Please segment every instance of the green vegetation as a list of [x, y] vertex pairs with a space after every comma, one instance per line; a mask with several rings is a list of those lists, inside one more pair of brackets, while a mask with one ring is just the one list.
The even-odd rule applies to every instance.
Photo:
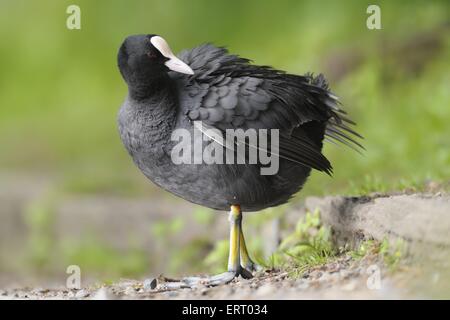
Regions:
[[[312, 268], [327, 264], [340, 257], [347, 255], [351, 256], [355, 260], [364, 258], [369, 255], [374, 256], [378, 256], [389, 271], [395, 272], [406, 256], [406, 245], [404, 241], [400, 239], [394, 243], [391, 243], [386, 239], [381, 242], [373, 240], [365, 240], [360, 243], [357, 248], [338, 248], [333, 242], [331, 236], [332, 230], [322, 224], [319, 210], [312, 212], [307, 212], [297, 223], [293, 232], [288, 235], [283, 239], [278, 248], [272, 255], [267, 258], [257, 254], [255, 261], [266, 269], [283, 270], [288, 271], [292, 277], [299, 277]], [[205, 261], [205, 266], [212, 273], [223, 272], [228, 250], [228, 241], [223, 240], [215, 243], [215, 247], [209, 254]], [[254, 238], [253, 241], [259, 241]]]
[[31, 203], [25, 210], [25, 220], [29, 231], [27, 249], [23, 255], [20, 267], [24, 272], [33, 273], [62, 273], [68, 265], [76, 264], [83, 270], [87, 271], [91, 276], [96, 275], [104, 279], [117, 279], [122, 276], [137, 276], [145, 273], [151, 265], [151, 262], [142, 248], [133, 247], [130, 243], [129, 249], [125, 251], [115, 248], [109, 244], [104, 243], [93, 234], [88, 233], [78, 238], [63, 238], [61, 242], [57, 240], [55, 221], [55, 205], [58, 197], [52, 193]]
[[366, 4], [358, 1], [325, 2], [286, 0], [280, 1], [212, 2], [204, 0], [189, 2], [175, 0], [119, 2], [81, 0], [77, 2], [82, 11], [82, 30], [70, 31], [65, 28], [65, 9], [72, 1], [3, 1], [0, 5], [0, 35], [3, 40], [0, 49], [0, 146], [0, 165], [3, 170], [34, 170], [60, 176], [68, 192], [134, 194], [146, 194], [157, 189], [150, 187], [135, 168], [119, 141], [115, 119], [118, 108], [127, 91], [116, 67], [116, 51], [125, 36], [132, 33], [154, 32], [164, 35], [176, 51], [208, 41], [228, 46], [231, 51], [253, 59], [255, 63], [268, 65], [298, 73], [310, 71], [323, 72], [329, 77], [333, 91], [337, 94], [362, 133], [367, 151], [362, 155], [329, 144], [324, 151], [334, 164], [335, 172], [333, 180], [322, 174], [314, 173], [302, 194], [316, 194], [365, 192], [367, 176], [377, 182], [376, 188], [390, 189], [400, 187], [398, 181], [403, 180], [406, 187], [411, 183], [421, 183], [427, 179], [444, 180], [450, 176], [449, 136], [450, 100], [448, 93], [450, 48], [449, 33], [445, 23], [448, 19], [449, 5], [446, 1], [411, 2], [406, 5], [401, 2], [381, 1], [383, 30], [371, 31], [365, 27]]
[[117, 280], [121, 277], [136, 277], [146, 273], [147, 269], [152, 266], [152, 262], [143, 248], [135, 248], [131, 247], [126, 250], [119, 250], [91, 235], [86, 237], [82, 240], [76, 239], [67, 239], [58, 247], [57, 256], [63, 259], [66, 266], [73, 264], [78, 265], [82, 270], [87, 271], [90, 277], [96, 277], [99, 281], [113, 280]]
[[385, 265], [389, 271], [393, 272], [397, 270], [403, 260], [404, 262], [406, 257], [406, 244], [403, 239], [399, 239], [395, 242], [391, 243], [385, 238], [381, 243], [373, 240], [366, 240], [361, 243], [357, 249], [350, 251], [350, 255], [355, 259], [359, 259], [369, 254], [376, 254], [380, 256]]
[[320, 220], [320, 215], [318, 209], [312, 213], [307, 212], [305, 216], [298, 221], [294, 232], [284, 239], [280, 245], [279, 250], [271, 258], [271, 263], [273, 263], [273, 268], [277, 266], [291, 270], [297, 275], [301, 274], [309, 268], [329, 262], [332, 258], [336, 256], [338, 252], [333, 246], [331, 239], [331, 230], [323, 225]]
[[29, 232], [29, 239], [26, 252], [25, 257], [33, 267], [39, 270], [45, 269], [49, 265], [54, 245], [53, 237], [54, 207], [54, 203], [55, 199], [53, 195], [51, 196], [48, 195], [30, 203], [28, 207], [25, 210], [25, 219]]
[[229, 240], [223, 239], [215, 242], [213, 249], [208, 254], [204, 261], [205, 267], [209, 269], [214, 274], [222, 272], [225, 270], [228, 258], [229, 246]]

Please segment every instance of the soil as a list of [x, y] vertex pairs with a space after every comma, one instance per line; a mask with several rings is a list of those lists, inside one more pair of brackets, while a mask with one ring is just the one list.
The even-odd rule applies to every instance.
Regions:
[[289, 273], [280, 271], [264, 271], [257, 274], [251, 279], [247, 280], [240, 278], [233, 280], [230, 284], [213, 287], [208, 287], [201, 285], [194, 288], [168, 289], [164, 286], [171, 281], [161, 277], [156, 280], [156, 288], [152, 289], [151, 280], [140, 281], [124, 279], [114, 284], [98, 287], [94, 286], [76, 290], [61, 288], [46, 289], [42, 288], [27, 288], [0, 290], [0, 298], [7, 299], [135, 299], [234, 299], [238, 300], [247, 299], [372, 299], [389, 298], [393, 299], [409, 297], [407, 293], [396, 287], [390, 278], [383, 276], [388, 274], [387, 270], [380, 268], [381, 282], [379, 288], [370, 281], [373, 266], [383, 266], [377, 255], [369, 255], [357, 261], [346, 254], [325, 265], [310, 269], [298, 277]]

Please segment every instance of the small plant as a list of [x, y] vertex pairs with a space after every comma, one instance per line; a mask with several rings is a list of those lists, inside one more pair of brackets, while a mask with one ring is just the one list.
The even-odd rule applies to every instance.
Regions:
[[360, 243], [359, 247], [355, 250], [349, 252], [349, 253], [353, 259], [360, 259], [370, 254], [375, 255], [379, 255], [386, 267], [391, 271], [396, 271], [400, 264], [405, 254], [406, 246], [404, 240], [398, 239], [394, 244], [390, 243], [385, 237], [381, 242], [373, 240], [366, 240]]
[[299, 276], [305, 272], [309, 268], [329, 262], [338, 253], [332, 245], [330, 228], [325, 226], [321, 223], [319, 210], [315, 210], [313, 213], [307, 212], [305, 216], [297, 223], [295, 231], [291, 234], [280, 244], [279, 249], [271, 258], [271, 264], [280, 267], [287, 266], [295, 276]]
[[366, 241], [362, 241], [356, 249], [349, 252], [349, 255], [354, 259], [358, 260], [366, 256], [370, 253], [377, 253], [379, 250], [379, 243], [375, 242], [375, 240], [364, 240]]
[[393, 272], [397, 270], [401, 262], [405, 255], [406, 251], [406, 242], [402, 239], [398, 239], [394, 244], [390, 243], [385, 238], [380, 245], [379, 253], [382, 257], [384, 262], [389, 270]]

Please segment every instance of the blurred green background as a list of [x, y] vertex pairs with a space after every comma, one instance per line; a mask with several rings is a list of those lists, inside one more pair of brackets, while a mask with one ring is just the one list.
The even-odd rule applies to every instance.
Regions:
[[[185, 204], [151, 186], [134, 166], [119, 139], [116, 127], [116, 113], [126, 94], [126, 87], [116, 67], [117, 50], [126, 35], [141, 33], [154, 33], [164, 36], [175, 52], [206, 42], [227, 46], [231, 52], [250, 58], [257, 64], [268, 65], [294, 73], [323, 72], [329, 79], [333, 91], [340, 97], [344, 107], [358, 124], [358, 131], [365, 137], [364, 144], [367, 150], [361, 155], [342, 147], [328, 145], [324, 151], [335, 167], [334, 178], [314, 173], [303, 191], [295, 199], [300, 202], [306, 195], [351, 194], [406, 189], [419, 189], [428, 184], [448, 181], [450, 174], [450, 2], [442, 1], [210, 1], [203, 0], [183, 1], [87, 1], [20, 1], [0, 0], [0, 178], [4, 217], [8, 214], [9, 191], [32, 188], [34, 180], [45, 180], [50, 187], [44, 192], [24, 199], [17, 210], [24, 218], [24, 250], [18, 249], [18, 259], [6, 259], [11, 253], [11, 244], [2, 236], [0, 271], [6, 274], [25, 264], [34, 270], [52, 270], [51, 265], [66, 256], [64, 262], [81, 261], [86, 270], [96, 270], [106, 277], [149, 274], [151, 259], [138, 245], [123, 251], [83, 234], [58, 247], [54, 237], [53, 215], [58, 215], [57, 203], [68, 196], [76, 199], [86, 197], [163, 199], [175, 216], [148, 226], [154, 236], [182, 232], [185, 225], [175, 218], [183, 213], [171, 208], [171, 203]], [[382, 30], [367, 30], [368, 4], [378, 4], [381, 8]], [[81, 7], [81, 30], [68, 30], [66, 9], [71, 3]], [[207, 225], [210, 213], [189, 205], [186, 209]], [[211, 240], [206, 236], [188, 245], [203, 248], [198, 258], [211, 247]], [[193, 267], [179, 262], [171, 271], [184, 273]], [[165, 243], [168, 252], [167, 257], [175, 255], [176, 249]], [[0, 216], [4, 229], [15, 226]], [[14, 188], [16, 178], [22, 182]]]

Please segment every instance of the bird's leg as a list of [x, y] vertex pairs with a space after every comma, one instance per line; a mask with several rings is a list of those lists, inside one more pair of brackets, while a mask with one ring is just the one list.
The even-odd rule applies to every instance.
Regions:
[[240, 266], [240, 237], [242, 225], [242, 214], [239, 206], [231, 206], [231, 209], [229, 215], [230, 228], [229, 245], [228, 272], [234, 272], [238, 277]]
[[242, 213], [239, 205], [232, 205], [229, 215], [230, 228], [229, 243], [228, 271], [218, 275], [210, 277], [204, 284], [209, 285], [216, 285], [225, 284], [229, 282], [240, 275], [245, 278], [249, 278], [252, 277], [251, 273], [243, 268], [241, 265], [241, 253], [240, 255], [241, 245], [240, 245], [242, 230]]
[[229, 215], [230, 228], [229, 245], [228, 270], [227, 272], [211, 277], [203, 284], [210, 285], [214, 285], [225, 284], [229, 282], [239, 275], [247, 279], [252, 277], [251, 272], [247, 270], [245, 266], [253, 266], [254, 265], [249, 256], [245, 244], [245, 242], [242, 231], [242, 213], [239, 205], [232, 205]]
[[238, 205], [233, 205], [230, 210], [229, 217], [230, 226], [228, 267], [228, 271], [211, 277], [191, 277], [183, 278], [181, 283], [188, 287], [192, 287], [201, 284], [209, 286], [214, 286], [227, 283], [240, 275], [244, 278], [251, 278], [252, 276], [251, 272], [245, 269], [241, 264], [242, 248], [245, 252], [243, 260], [245, 264], [252, 263], [245, 247], [245, 243], [241, 247], [241, 239], [243, 239], [242, 230], [242, 213]]
[[240, 242], [239, 240], [240, 248], [240, 258], [241, 266], [242, 268], [251, 272], [256, 271], [258, 271], [262, 269], [258, 264], [254, 263], [250, 257], [247, 249], [243, 232], [242, 228], [241, 226], [240, 233]]

